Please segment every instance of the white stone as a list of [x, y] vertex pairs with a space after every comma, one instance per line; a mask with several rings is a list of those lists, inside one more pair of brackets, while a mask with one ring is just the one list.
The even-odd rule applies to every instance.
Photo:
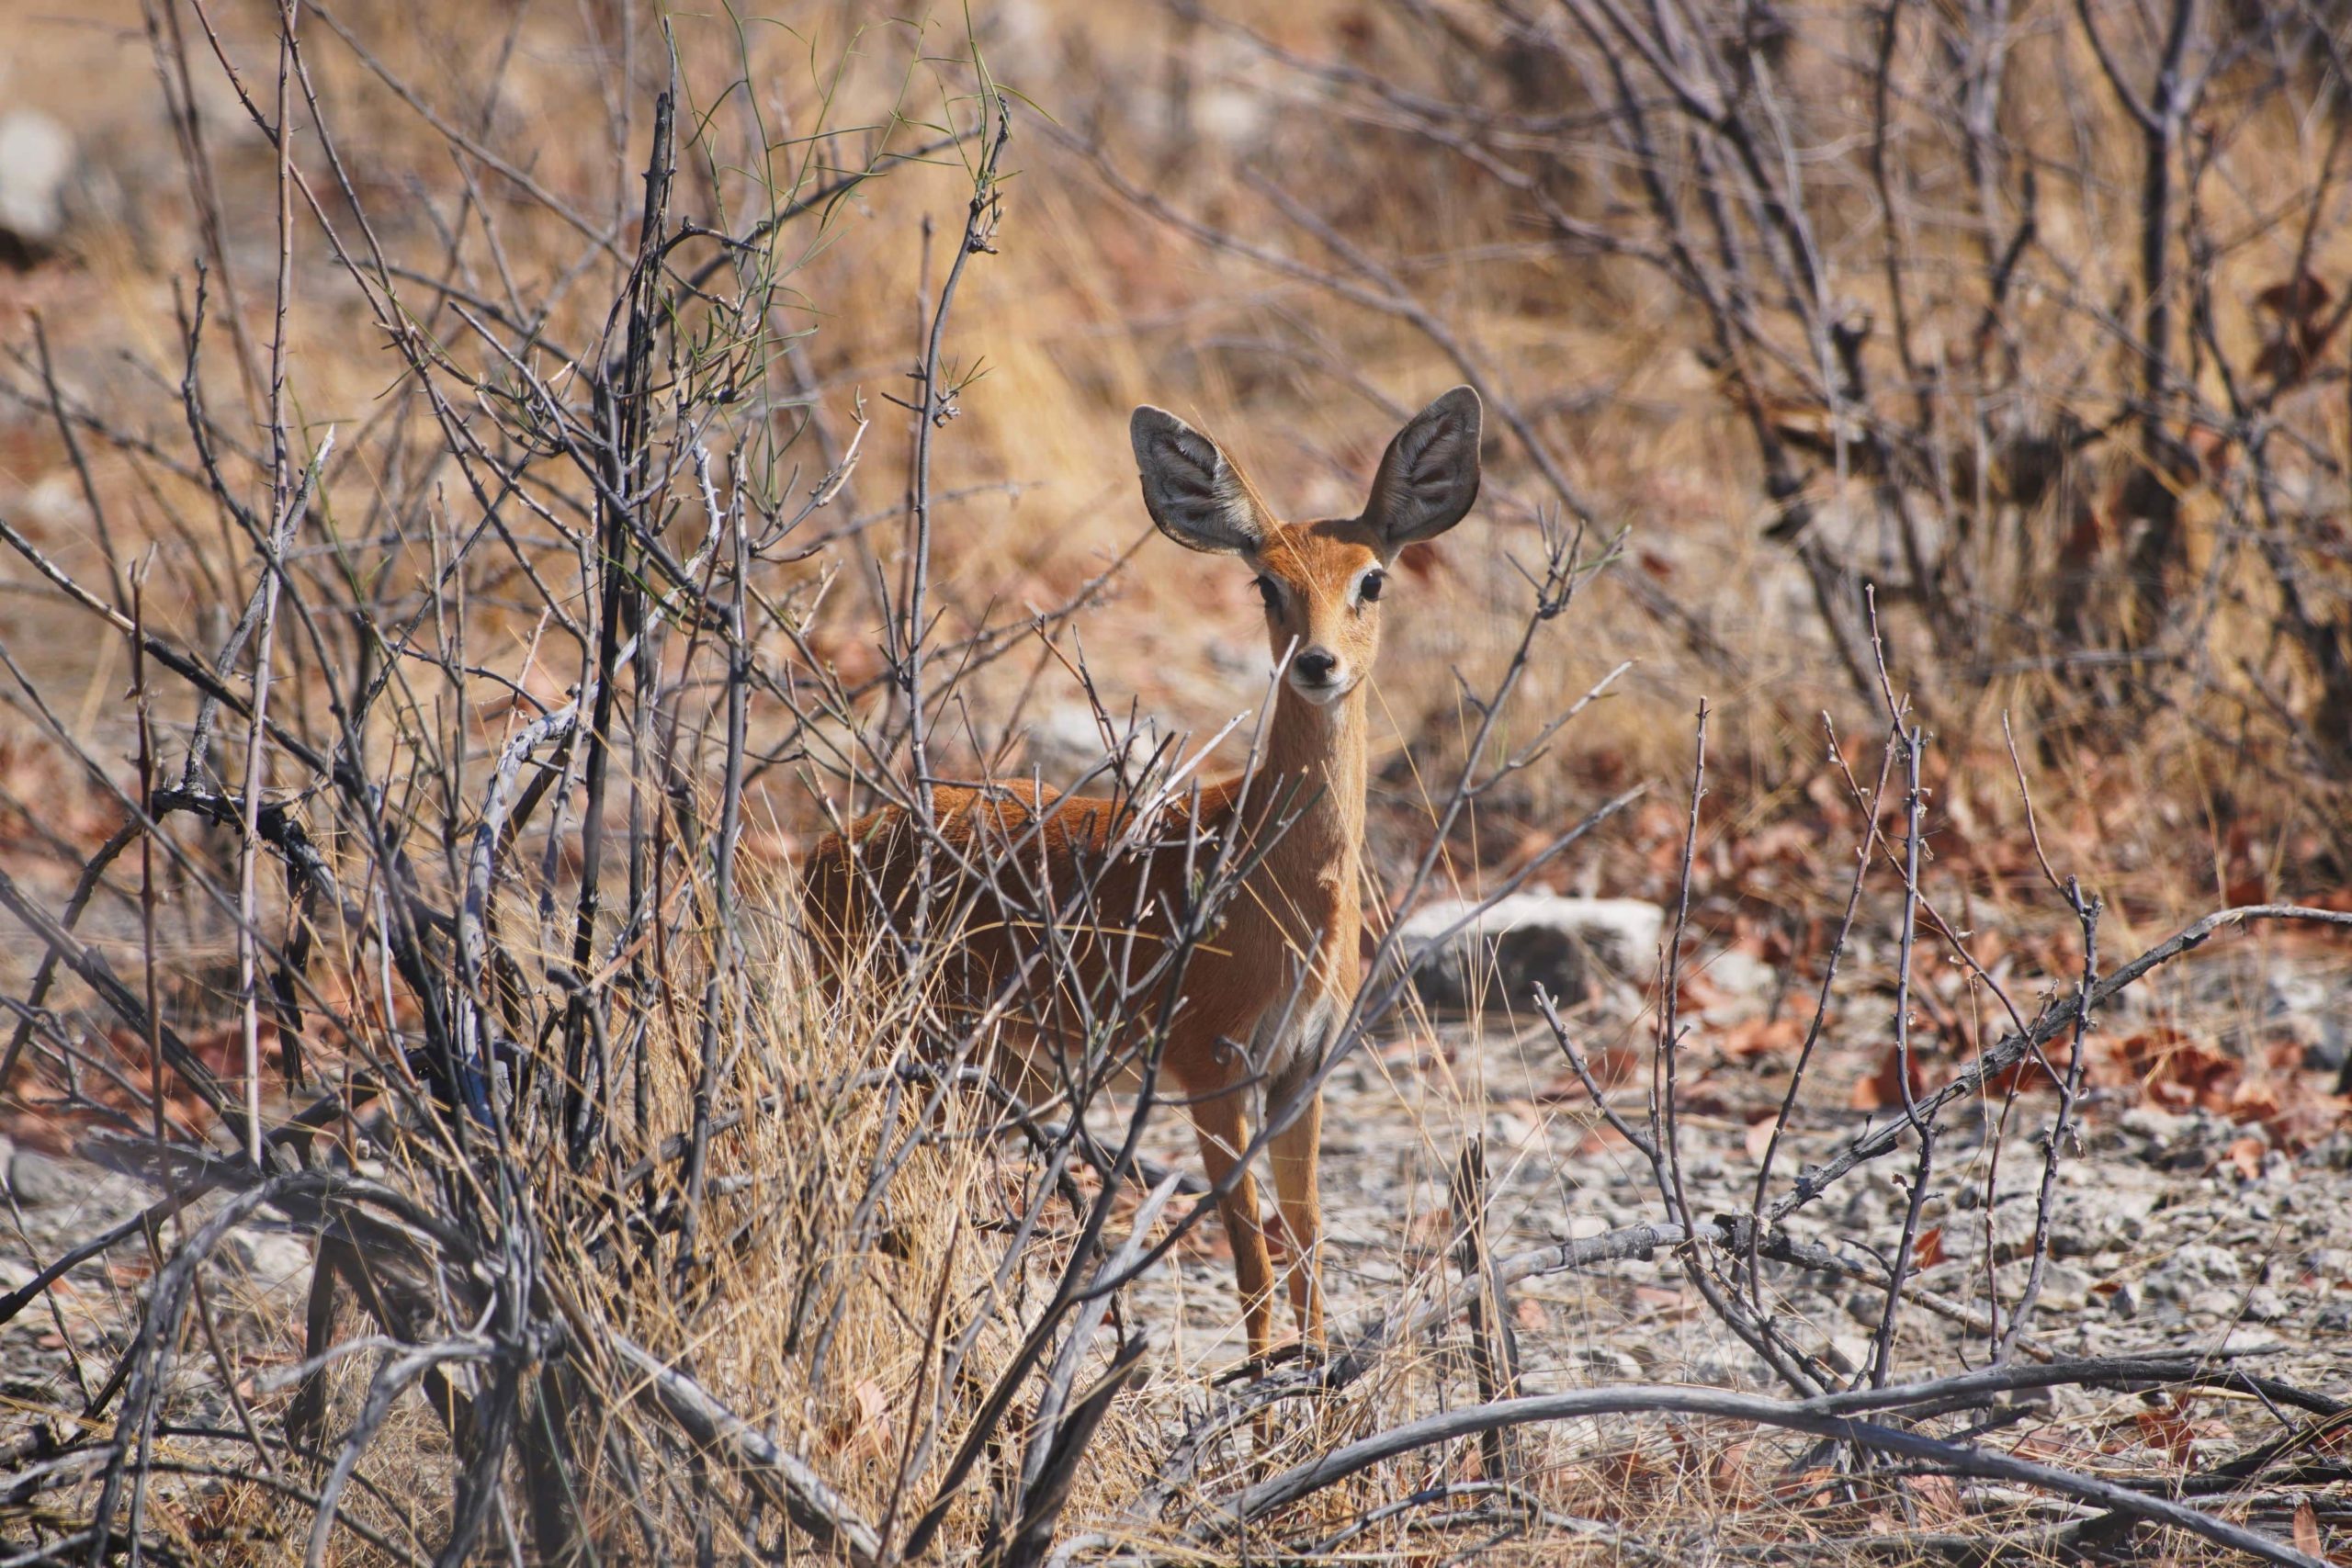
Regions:
[[37, 252], [55, 243], [65, 225], [65, 194], [76, 163], [72, 135], [52, 118], [35, 109], [17, 108], [0, 115], [0, 239], [11, 240], [27, 252]]
[[60, 1160], [31, 1149], [16, 1149], [5, 1167], [10, 1196], [24, 1208], [77, 1205], [89, 1196], [96, 1172], [79, 1163]]
[[2275, 1287], [2261, 1284], [2247, 1292], [2243, 1314], [2251, 1322], [2265, 1324], [2278, 1322], [2290, 1316], [2291, 1310], [2283, 1293]]
[[2087, 1307], [2092, 1280], [2083, 1269], [2063, 1263], [2052, 1262], [2045, 1266], [2039, 1303], [2042, 1309], [2064, 1313], [2081, 1312]]
[[298, 1302], [309, 1292], [314, 1250], [306, 1239], [284, 1231], [239, 1226], [228, 1232], [225, 1260], [241, 1267], [249, 1283], [258, 1294], [282, 1302]]
[[1414, 985], [1428, 1006], [1445, 1010], [1469, 1010], [1473, 1006], [1532, 1010], [1533, 987], [1539, 984], [1565, 1004], [1581, 1001], [1593, 962], [1623, 977], [1647, 975], [1666, 920], [1664, 909], [1646, 901], [1619, 898], [1581, 898], [1546, 892], [1524, 892], [1505, 897], [1482, 911], [1476, 900], [1444, 900], [1424, 906], [1407, 917], [1396, 931], [1396, 953], [1414, 968]]
[[1119, 783], [1110, 762], [1114, 744], [1123, 745], [1129, 769], [1137, 769], [1152, 758], [1160, 742], [1157, 724], [1146, 717], [1130, 731], [1120, 715], [1108, 713], [1109, 739], [1091, 705], [1074, 703], [1050, 707], [1027, 725], [1023, 773], [1034, 768], [1046, 784], [1058, 789], [1080, 788], [1087, 795], [1108, 795]]
[[1626, 1350], [1603, 1345], [1585, 1345], [1575, 1348], [1569, 1352], [1571, 1359], [1581, 1365], [1593, 1383], [1633, 1382], [1641, 1382], [1645, 1374], [1641, 1362]]
[[1849, 1376], [1858, 1373], [1870, 1364], [1874, 1349], [1874, 1337], [1871, 1335], [1849, 1333], [1829, 1336], [1826, 1359], [1838, 1371]]
[[1701, 975], [1711, 986], [1736, 998], [1758, 1000], [1768, 997], [1778, 984], [1779, 973], [1774, 967], [1742, 951], [1731, 948], [1702, 959], [1698, 968]]

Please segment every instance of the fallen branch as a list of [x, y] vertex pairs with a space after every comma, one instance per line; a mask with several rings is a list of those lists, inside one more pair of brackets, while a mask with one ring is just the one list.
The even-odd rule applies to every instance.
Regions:
[[1781, 1427], [1933, 1465], [1952, 1476], [2017, 1483], [2109, 1508], [2120, 1515], [2180, 1529], [2219, 1544], [2289, 1568], [2324, 1568], [2321, 1561], [2271, 1538], [2179, 1503], [2090, 1476], [1854, 1417], [1844, 1411], [1917, 1404], [1931, 1388], [1946, 1398], [1960, 1385], [1999, 1379], [1962, 1377], [1787, 1402], [1714, 1390], [1663, 1385], [1632, 1385], [1507, 1400], [1428, 1416], [1359, 1440], [1258, 1483], [1213, 1506], [1202, 1533], [1217, 1538], [1373, 1466], [1419, 1450], [1523, 1425], [1609, 1415], [1661, 1414], [1710, 1416]]
[[695, 1380], [625, 1338], [614, 1335], [605, 1340], [613, 1354], [645, 1378], [639, 1399], [674, 1421], [700, 1447], [719, 1451], [752, 1483], [783, 1508], [787, 1517], [822, 1548], [837, 1548], [862, 1568], [879, 1560], [882, 1549], [879, 1533], [807, 1465], [731, 1412]]

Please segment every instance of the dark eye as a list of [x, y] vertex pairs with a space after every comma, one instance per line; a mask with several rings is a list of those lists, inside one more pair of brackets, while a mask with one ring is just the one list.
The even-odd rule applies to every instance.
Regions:
[[1281, 607], [1280, 593], [1272, 577], [1261, 574], [1255, 581], [1255, 584], [1267, 610], [1277, 613]]
[[1360, 600], [1364, 603], [1374, 603], [1379, 600], [1385, 586], [1385, 578], [1384, 572], [1377, 569], [1366, 573], [1360, 585]]

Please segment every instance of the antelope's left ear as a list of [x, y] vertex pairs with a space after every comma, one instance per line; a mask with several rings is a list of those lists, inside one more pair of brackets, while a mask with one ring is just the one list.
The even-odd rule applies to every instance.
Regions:
[[1381, 552], [1391, 558], [1406, 545], [1431, 538], [1454, 526], [1475, 502], [1480, 488], [1481, 400], [1465, 384], [1448, 390], [1406, 424], [1389, 443], [1374, 483], [1363, 520], [1380, 540]]

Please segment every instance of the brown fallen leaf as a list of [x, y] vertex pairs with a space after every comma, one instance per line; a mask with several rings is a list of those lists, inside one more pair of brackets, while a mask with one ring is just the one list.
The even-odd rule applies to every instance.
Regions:
[[2292, 1541], [2297, 1550], [2311, 1557], [2325, 1559], [2323, 1540], [2312, 1504], [2307, 1496], [2298, 1500], [2292, 1521]]
[[1785, 1014], [1771, 1020], [1758, 1018], [1736, 1023], [1724, 1031], [1719, 1039], [1720, 1047], [1727, 1058], [1740, 1062], [1794, 1050], [1804, 1039], [1805, 1027], [1798, 1019]]
[[1915, 1247], [1915, 1263], [1917, 1268], [1922, 1269], [1931, 1269], [1945, 1260], [1946, 1255], [1943, 1241], [1943, 1228], [1939, 1225], [1926, 1229], [1917, 1238]]
[[[1877, 1074], [1856, 1084], [1850, 1100], [1852, 1110], [1870, 1111], [1899, 1109], [1905, 1103], [1902, 1054], [1893, 1045], [1888, 1046]], [[1927, 1092], [1928, 1083], [1920, 1054], [1916, 1048], [1910, 1053], [1909, 1076], [1911, 1098], [1915, 1101]]]
[[853, 1391], [849, 1408], [837, 1414], [825, 1428], [822, 1438], [828, 1450], [836, 1454], [854, 1450], [878, 1451], [886, 1443], [888, 1423], [888, 1402], [879, 1383], [871, 1378], [860, 1380]]
[[1752, 1440], [1744, 1438], [1731, 1443], [1713, 1456], [1710, 1470], [1711, 1482], [1719, 1499], [1735, 1506], [1750, 1506], [1763, 1500], [1764, 1490], [1759, 1484], [1751, 1461]]
[[2278, 1119], [2283, 1109], [2278, 1085], [2273, 1080], [2265, 1078], [2242, 1081], [2231, 1092], [2226, 1101], [2226, 1113], [2235, 1120], [2243, 1122], [2267, 1122]]
[[2226, 1157], [2245, 1180], [2256, 1180], [2261, 1177], [2267, 1150], [2267, 1143], [2259, 1137], [2245, 1135], [2233, 1140], [2227, 1149]]
[[1953, 1478], [1942, 1475], [1924, 1475], [1914, 1478], [1910, 1483], [1911, 1493], [1922, 1523], [1931, 1525], [1946, 1524], [1961, 1518], [1962, 1511], [1959, 1489]]

